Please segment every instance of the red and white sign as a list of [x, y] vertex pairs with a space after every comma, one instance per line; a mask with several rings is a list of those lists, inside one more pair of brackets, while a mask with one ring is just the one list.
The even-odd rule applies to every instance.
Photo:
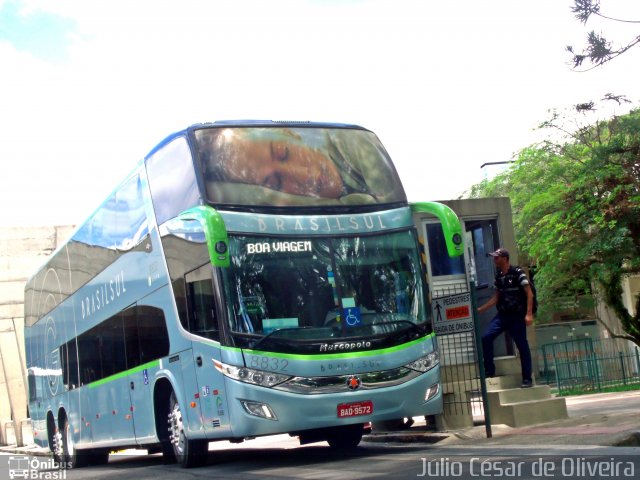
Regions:
[[434, 299], [432, 302], [432, 307], [434, 331], [438, 335], [443, 335], [468, 332], [473, 330], [474, 326], [471, 308], [471, 298], [470, 293], [465, 293]]

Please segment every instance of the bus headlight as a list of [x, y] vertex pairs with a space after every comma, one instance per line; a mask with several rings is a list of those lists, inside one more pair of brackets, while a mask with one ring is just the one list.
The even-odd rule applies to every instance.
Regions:
[[289, 380], [292, 377], [275, 373], [230, 365], [225, 364], [214, 359], [213, 362], [216, 369], [224, 375], [230, 378], [246, 383], [267, 387], [269, 388]]
[[405, 367], [415, 371], [424, 372], [428, 371], [434, 367], [439, 364], [439, 354], [435, 351], [410, 363], [405, 365]]

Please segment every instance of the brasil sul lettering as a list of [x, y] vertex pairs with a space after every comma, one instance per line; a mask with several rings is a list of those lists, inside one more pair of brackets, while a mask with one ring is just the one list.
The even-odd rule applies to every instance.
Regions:
[[312, 232], [321, 232], [328, 233], [350, 231], [361, 231], [383, 229], [387, 228], [383, 221], [382, 215], [363, 215], [361, 216], [314, 217], [304, 218], [306, 217], [288, 218], [277, 217], [273, 219], [261, 218], [257, 218], [259, 232], [274, 231], [286, 231], [290, 230], [303, 232], [307, 231]]
[[96, 312], [110, 304], [126, 292], [123, 269], [107, 282], [98, 285], [95, 290], [81, 300], [81, 319], [88, 318]]

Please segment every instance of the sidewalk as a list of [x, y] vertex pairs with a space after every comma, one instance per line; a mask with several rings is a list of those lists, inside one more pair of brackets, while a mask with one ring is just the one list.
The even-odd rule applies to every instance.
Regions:
[[[640, 446], [640, 391], [597, 394], [566, 398], [569, 418], [548, 423], [519, 428], [513, 428], [506, 425], [492, 425], [492, 438], [487, 438], [486, 427], [482, 425], [453, 431], [435, 432], [428, 430], [423, 419], [416, 417], [414, 426], [407, 430], [395, 432], [379, 432], [365, 437], [365, 441], [410, 443], [421, 442], [442, 445], [565, 445], [569, 443], [575, 445], [614, 446]], [[623, 398], [628, 404], [628, 408], [617, 410], [607, 407], [607, 400]], [[591, 408], [584, 408], [587, 403]]]

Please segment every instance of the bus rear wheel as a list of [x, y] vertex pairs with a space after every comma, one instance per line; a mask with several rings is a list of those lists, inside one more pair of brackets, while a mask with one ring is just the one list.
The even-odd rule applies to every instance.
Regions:
[[204, 440], [189, 440], [185, 433], [183, 421], [183, 415], [174, 392], [170, 395], [168, 422], [169, 438], [176, 461], [184, 468], [189, 468], [202, 465], [206, 461], [208, 449], [208, 441]]
[[356, 448], [361, 441], [364, 431], [364, 424], [357, 424], [355, 425], [351, 425], [339, 427], [335, 427], [327, 436], [327, 441], [330, 447], [334, 449], [349, 449]]
[[62, 438], [63, 464], [63, 468], [69, 469], [74, 468], [79, 468], [89, 464], [89, 456], [87, 452], [78, 451], [75, 446], [75, 443], [73, 437], [73, 432], [66, 416], [61, 421], [60, 430]]

